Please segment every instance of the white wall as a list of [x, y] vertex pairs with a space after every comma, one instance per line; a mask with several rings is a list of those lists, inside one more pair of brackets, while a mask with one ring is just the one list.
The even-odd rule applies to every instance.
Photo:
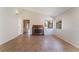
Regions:
[[[56, 29], [55, 34], [61, 38], [64, 38], [62, 39], [68, 42], [76, 47], [78, 47], [79, 49], [79, 8], [72, 8], [68, 10], [67, 11], [60, 15], [55, 18], [55, 22], [59, 21], [57, 20], [62, 20], [62, 30]], [[55, 23], [55, 25], [56, 25], [56, 24]]]
[[19, 35], [18, 32], [18, 20], [16, 16], [15, 9], [13, 8], [0, 8], [0, 45], [18, 36]]
[[[32, 25], [44, 25], [45, 20], [51, 20], [51, 17], [46, 15], [41, 14], [39, 13], [26, 10], [22, 10], [24, 11], [20, 11], [19, 16], [18, 14], [19, 17], [20, 29], [19, 31], [22, 33], [23, 33], [23, 19], [30, 20], [30, 29], [32, 35]], [[48, 35], [52, 35], [53, 33], [52, 34], [53, 30], [54, 29], [45, 29], [45, 34]], [[52, 18], [52, 20], [53, 20], [53, 19]]]

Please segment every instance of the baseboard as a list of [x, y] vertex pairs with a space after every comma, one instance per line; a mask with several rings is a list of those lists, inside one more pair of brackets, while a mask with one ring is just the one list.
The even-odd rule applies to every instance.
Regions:
[[1, 43], [0, 45], [6, 44], [7, 43], [12, 40], [17, 38], [21, 35], [23, 34], [20, 34], [11, 39]]
[[57, 35], [55, 35], [56, 37], [63, 40], [68, 43], [77, 48], [79, 48], [79, 45], [75, 44], [72, 42], [64, 39], [64, 38]]

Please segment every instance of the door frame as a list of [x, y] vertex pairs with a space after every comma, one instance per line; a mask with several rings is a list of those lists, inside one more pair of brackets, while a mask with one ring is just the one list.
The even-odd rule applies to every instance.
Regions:
[[26, 23], [28, 23], [28, 28], [30, 25], [30, 20], [24, 19], [23, 22], [23, 34], [28, 32], [25, 32]]

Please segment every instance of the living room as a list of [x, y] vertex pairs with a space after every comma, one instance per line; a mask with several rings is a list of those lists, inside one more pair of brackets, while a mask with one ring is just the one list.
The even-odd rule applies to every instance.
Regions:
[[[0, 27], [1, 27], [0, 30], [1, 31], [0, 36], [0, 45], [1, 45], [0, 47], [1, 51], [37, 51], [35, 52], [40, 51], [46, 51], [44, 52], [51, 51], [51, 52], [58, 51], [79, 51], [78, 46], [79, 48], [78, 37], [79, 39], [78, 34], [78, 20], [79, 16], [78, 18], [79, 11], [78, 13], [79, 8], [69, 7], [16, 7], [18, 8], [10, 7], [1, 7], [0, 10], [0, 16], [1, 14], [0, 20], [1, 18], [0, 23], [1, 24]], [[73, 27], [74, 25], [74, 29]], [[76, 24], [73, 24], [74, 23]]]

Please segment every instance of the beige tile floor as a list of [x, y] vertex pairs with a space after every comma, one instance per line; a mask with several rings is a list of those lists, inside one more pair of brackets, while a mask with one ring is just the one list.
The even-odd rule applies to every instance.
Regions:
[[57, 38], [57, 37], [53, 35], [51, 36], [28, 36], [25, 34], [24, 34], [20, 36], [15, 39], [12, 40], [0, 46], [0, 51], [3, 52], [78, 52], [79, 50], [79, 49], [62, 40]]

